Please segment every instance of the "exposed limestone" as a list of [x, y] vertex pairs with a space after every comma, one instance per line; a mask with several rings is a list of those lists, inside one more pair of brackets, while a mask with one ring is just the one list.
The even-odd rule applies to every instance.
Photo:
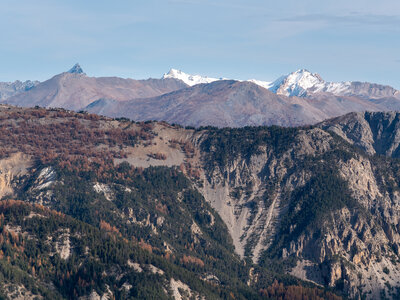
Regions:
[[199, 226], [194, 222], [193, 223], [191, 226], [191, 230], [192, 234], [201, 236], [203, 234]]
[[42, 169], [39, 174], [35, 183], [34, 189], [37, 190], [41, 190], [50, 187], [54, 182], [56, 178], [56, 174], [52, 167], [47, 167], [43, 169]]
[[151, 264], [147, 265], [146, 265], [150, 272], [154, 274], [163, 275], [164, 275], [165, 272], [162, 270], [158, 268]]
[[3, 284], [5, 285], [0, 286], [3, 293], [7, 295], [8, 299], [19, 300], [33, 299], [38, 300], [43, 299], [43, 297], [39, 295], [33, 295], [31, 291], [27, 290], [25, 286], [21, 285], [11, 284]]
[[339, 167], [340, 171], [340, 175], [349, 182], [349, 187], [353, 192], [353, 196], [358, 200], [363, 203], [364, 206], [369, 209], [374, 205], [374, 200], [383, 196], [379, 190], [371, 166], [370, 161], [365, 158], [361, 157], [357, 159], [352, 159], [346, 163], [342, 163]]
[[[169, 285], [172, 292], [172, 295], [175, 300], [179, 300], [192, 299], [192, 294], [193, 296], [192, 290], [189, 288], [190, 287], [179, 280], [175, 280], [174, 278], [171, 278]], [[198, 297], [195, 297], [195, 299], [198, 299]]]
[[47, 243], [53, 246], [54, 252], [53, 254], [57, 253], [61, 258], [62, 259], [66, 260], [67, 259], [71, 256], [72, 252], [72, 247], [70, 239], [70, 233], [69, 228], [68, 228], [64, 230], [48, 237], [47, 239]]
[[[371, 159], [366, 155], [355, 153], [352, 158], [339, 160], [337, 164], [338, 175], [346, 181], [353, 197], [366, 211], [344, 208], [326, 217], [326, 223], [320, 236], [313, 236], [313, 231], [301, 235], [281, 249], [281, 258], [295, 257], [298, 263], [289, 273], [304, 280], [311, 281], [319, 285], [335, 287], [339, 282], [350, 297], [359, 297], [363, 295], [368, 299], [378, 299], [382, 290], [386, 293], [387, 298], [392, 299], [393, 293], [389, 287], [400, 286], [398, 268], [400, 245], [399, 223], [400, 219], [400, 193], [396, 190], [389, 194], [377, 183], [383, 179], [379, 178], [373, 168]], [[198, 188], [225, 222], [232, 237], [236, 252], [241, 256], [250, 256], [256, 262], [264, 250], [269, 248], [279, 232], [280, 221], [287, 209], [288, 195], [308, 182], [313, 175], [295, 165], [307, 158], [313, 159], [337, 148], [337, 141], [331, 134], [318, 128], [308, 130], [300, 130], [292, 146], [278, 157], [267, 147], [261, 147], [259, 152], [246, 159], [239, 156], [222, 168], [204, 168], [203, 185]], [[370, 154], [377, 143], [370, 143], [374, 132], [369, 129], [357, 136], [364, 136], [364, 144]], [[395, 153], [391, 146], [387, 153]], [[354, 128], [362, 126], [354, 124]], [[353, 142], [346, 136], [346, 140]]]
[[216, 275], [212, 274], [206, 274], [200, 278], [205, 281], [206, 281], [215, 285], [219, 285], [221, 283], [219, 279]]
[[127, 292], [129, 292], [133, 286], [130, 284], [126, 282], [122, 285], [122, 289], [123, 289]]
[[128, 260], [127, 263], [128, 266], [133, 268], [136, 272], [140, 273], [144, 271], [143, 270], [141, 266], [140, 265], [140, 264], [133, 262], [130, 260]]
[[10, 157], [0, 160], [0, 199], [6, 196], [13, 196], [14, 192], [13, 182], [23, 175], [27, 174], [28, 170], [32, 165], [32, 162], [29, 156], [21, 153], [14, 153]]
[[115, 196], [111, 190], [111, 188], [107, 185], [102, 183], [96, 182], [95, 184], [94, 182], [93, 188], [96, 193], [101, 194], [99, 193], [103, 194], [106, 199], [106, 200], [111, 201], [113, 200]]
[[322, 122], [319, 126], [324, 129], [335, 133], [350, 143], [359, 147], [371, 155], [378, 154], [395, 157], [400, 157], [400, 114], [397, 112], [392, 112], [378, 112], [374, 113], [370, 112], [351, 113], [343, 116]]

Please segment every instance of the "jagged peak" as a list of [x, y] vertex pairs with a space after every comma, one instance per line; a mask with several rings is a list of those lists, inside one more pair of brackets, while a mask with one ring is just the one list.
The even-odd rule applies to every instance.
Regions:
[[282, 94], [288, 96], [306, 96], [307, 90], [316, 86], [324, 84], [325, 82], [319, 74], [313, 73], [306, 69], [299, 69], [285, 76], [279, 78], [272, 84], [270, 90], [278, 94]]
[[168, 76], [168, 75], [172, 76], [185, 74], [186, 76], [187, 74], [183, 72], [182, 71], [177, 69], [172, 68], [167, 72], [169, 73], [165, 73], [164, 76]]
[[76, 63], [67, 73], [78, 74], [85, 74], [83, 70], [79, 64], [80, 63]]
[[205, 76], [199, 75], [194, 75], [188, 74], [182, 71], [177, 69], [171, 68], [169, 72], [164, 74], [162, 78], [164, 79], [171, 78], [178, 79], [186, 83], [187, 85], [192, 86], [198, 84], [205, 83], [209, 83], [222, 79], [213, 78]]
[[317, 73], [313, 73], [309, 71], [306, 69], [300, 69], [287, 75], [287, 80], [290, 80], [296, 83], [305, 84], [314, 84], [318, 82], [324, 82], [324, 81], [321, 76]]

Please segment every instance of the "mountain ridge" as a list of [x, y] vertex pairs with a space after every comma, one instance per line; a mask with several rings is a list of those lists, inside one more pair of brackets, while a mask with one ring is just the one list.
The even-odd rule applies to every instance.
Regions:
[[[329, 118], [351, 112], [368, 110], [372, 111], [389, 110], [390, 108], [385, 105], [353, 96], [337, 96], [327, 93], [319, 94], [319, 98], [301, 97], [288, 97], [274, 93], [260, 86], [248, 81], [223, 80], [210, 83], [197, 85], [152, 98], [142, 99], [138, 98], [121, 102], [108, 100], [95, 102], [85, 108], [90, 112], [113, 117], [125, 117], [140, 121], [151, 120], [167, 121], [187, 126], [198, 126], [236, 127], [266, 125], [295, 126], [314, 124]], [[393, 98], [393, 103], [389, 102], [391, 107], [396, 105], [400, 109], [400, 102]]]
[[163, 94], [174, 90], [183, 88], [188, 86], [180, 80], [172, 79], [152, 79], [142, 80], [126, 79], [115, 77], [88, 77], [79, 66], [78, 71], [61, 73], [37, 85], [32, 89], [27, 92], [23, 92], [3, 100], [4, 103], [12, 104], [22, 106], [61, 107], [68, 109], [80, 110], [99, 98], [113, 98], [121, 101], [131, 99], [135, 97], [149, 97]]
[[297, 126], [314, 124], [327, 119], [355, 111], [383, 111], [400, 110], [400, 92], [391, 87], [376, 84], [355, 82], [332, 83], [324, 81], [318, 74], [302, 69], [279, 78], [273, 82], [250, 80], [246, 81], [211, 78], [198, 75], [192, 75], [173, 69], [160, 79], [137, 80], [114, 77], [90, 77], [85, 74], [79, 64], [75, 64], [70, 71], [59, 74], [44, 82], [27, 87], [28, 90], [11, 91], [12, 96], [6, 97], [0, 102], [29, 107], [39, 106], [44, 107], [59, 107], [76, 110], [86, 110], [114, 117], [126, 117], [138, 120], [163, 120], [189, 126], [203, 126], [234, 127], [264, 125]]

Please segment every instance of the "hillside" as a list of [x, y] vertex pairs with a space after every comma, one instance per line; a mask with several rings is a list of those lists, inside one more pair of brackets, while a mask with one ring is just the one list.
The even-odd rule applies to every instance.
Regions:
[[[4, 295], [37, 293], [47, 298], [74, 298], [92, 295], [112, 295], [117, 298], [182, 298], [189, 295], [217, 299], [275, 299], [300, 293], [306, 299], [339, 299], [331, 293], [346, 297], [376, 299], [382, 296], [397, 300], [400, 275], [398, 270], [400, 238], [398, 223], [399, 216], [400, 166], [398, 160], [389, 156], [375, 156], [359, 147], [365, 121], [372, 128], [380, 128], [375, 145], [389, 143], [392, 136], [384, 135], [386, 128], [397, 125], [398, 114], [369, 113], [345, 116], [314, 127], [285, 128], [277, 127], [216, 128], [188, 129], [161, 122], [136, 122], [62, 110], [28, 109], [0, 106], [1, 148], [0, 159], [1, 209], [1, 257]], [[352, 140], [345, 136], [341, 138], [335, 128], [352, 129]]]
[[201, 194], [203, 171], [201, 153], [195, 143], [204, 133], [172, 126], [165, 123], [135, 123], [125, 120], [116, 120], [83, 113], [75, 113], [58, 109], [24, 109], [1, 105], [0, 112], [1, 175], [0, 228], [0, 265], [1, 291], [4, 296], [10, 298], [18, 297], [54, 299], [96, 298], [101, 296], [119, 299], [183, 299], [187, 297], [204, 297], [208, 299], [274, 299], [297, 293], [308, 299], [327, 298], [340, 299], [329, 292], [284, 273], [261, 268], [236, 254], [232, 238], [225, 233], [230, 230], [212, 206]]

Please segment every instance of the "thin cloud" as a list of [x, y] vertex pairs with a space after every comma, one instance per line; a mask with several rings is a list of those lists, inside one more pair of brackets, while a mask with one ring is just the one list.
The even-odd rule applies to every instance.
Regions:
[[354, 13], [354, 14], [343, 15], [325, 14], [312, 14], [298, 15], [277, 19], [276, 21], [282, 22], [286, 22], [293, 23], [291, 22], [310, 23], [317, 23], [327, 25], [334, 25], [357, 26], [384, 27], [393, 30], [400, 31], [400, 15], [390, 15], [358, 14]]
[[220, 7], [238, 9], [243, 9], [247, 10], [256, 8], [258, 8], [248, 3], [246, 3], [246, 5], [229, 2], [208, 1], [204, 0], [169, 0], [170, 3], [192, 4], [196, 5], [209, 6]]

